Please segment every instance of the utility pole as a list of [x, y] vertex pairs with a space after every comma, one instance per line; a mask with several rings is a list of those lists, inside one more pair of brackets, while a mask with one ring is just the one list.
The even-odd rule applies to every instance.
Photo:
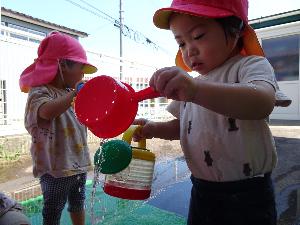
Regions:
[[122, 61], [123, 53], [122, 48], [123, 48], [122, 44], [123, 22], [123, 15], [122, 4], [122, 0], [120, 0], [119, 3], [119, 15], [120, 31], [120, 81], [122, 80], [123, 76], [123, 65], [122, 67], [123, 59]]

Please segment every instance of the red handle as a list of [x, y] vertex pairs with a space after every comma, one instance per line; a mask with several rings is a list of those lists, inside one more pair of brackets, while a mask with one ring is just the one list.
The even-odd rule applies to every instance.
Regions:
[[149, 88], [146, 88], [135, 93], [135, 98], [137, 101], [138, 102], [148, 99], [150, 99], [162, 96], [159, 94], [161, 93], [156, 92], [152, 87], [147, 87]]

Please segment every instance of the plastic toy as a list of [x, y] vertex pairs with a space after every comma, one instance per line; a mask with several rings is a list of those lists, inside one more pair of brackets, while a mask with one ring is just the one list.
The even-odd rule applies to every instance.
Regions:
[[94, 164], [98, 170], [100, 172], [104, 174], [113, 174], [121, 171], [126, 168], [129, 164], [132, 158], [132, 151], [131, 147], [126, 141], [120, 140], [111, 140], [109, 141], [104, 143], [96, 152], [94, 156]]
[[[118, 173], [114, 174], [106, 174], [103, 189], [105, 193], [118, 198], [133, 200], [142, 200], [146, 199], [150, 197], [153, 178], [154, 169], [155, 161], [155, 155], [150, 151], [146, 149], [146, 140], [142, 140], [138, 143], [138, 147], [132, 147], [132, 158], [128, 166], [124, 169]], [[130, 144], [131, 142], [133, 133], [141, 127], [133, 124], [129, 129], [124, 132], [123, 136], [123, 140]]]
[[158, 97], [161, 95], [150, 87], [137, 92], [129, 85], [118, 81], [106, 75], [102, 75], [94, 78], [86, 82], [79, 91], [75, 100], [75, 112], [78, 119], [81, 123], [88, 127], [92, 133], [101, 138], [112, 138], [124, 132], [132, 123], [136, 115], [138, 108], [138, 102], [147, 99]]

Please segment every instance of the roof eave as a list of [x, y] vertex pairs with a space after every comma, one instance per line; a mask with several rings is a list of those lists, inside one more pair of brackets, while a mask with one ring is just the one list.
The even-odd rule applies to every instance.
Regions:
[[250, 20], [249, 21], [250, 26], [254, 29], [258, 29], [268, 27], [284, 24], [293, 22], [300, 21], [300, 9], [296, 10], [295, 10], [283, 13], [273, 15], [259, 18]]
[[88, 34], [84, 32], [69, 28], [62, 26], [49, 22], [39, 19], [29, 16], [25, 14], [21, 13], [8, 9], [1, 7], [1, 15], [22, 21], [40, 26], [54, 30], [77, 36], [82, 38], [87, 37], [88, 37]]

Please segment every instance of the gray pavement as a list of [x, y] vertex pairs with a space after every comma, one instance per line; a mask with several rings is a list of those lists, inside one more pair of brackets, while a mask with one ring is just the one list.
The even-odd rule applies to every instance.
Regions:
[[296, 225], [300, 224], [300, 155], [300, 121], [274, 121], [270, 120], [270, 125], [275, 141], [277, 149], [278, 159], [278, 163], [272, 174], [273, 179], [275, 188], [277, 202], [278, 218], [278, 225]]

